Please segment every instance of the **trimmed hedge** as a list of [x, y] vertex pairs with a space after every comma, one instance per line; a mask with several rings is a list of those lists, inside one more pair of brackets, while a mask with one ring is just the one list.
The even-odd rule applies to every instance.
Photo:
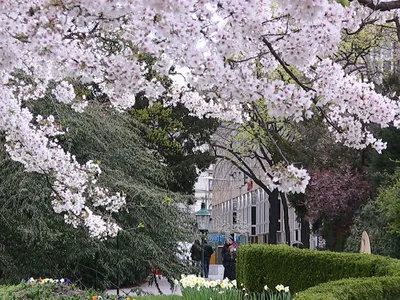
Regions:
[[249, 291], [256, 292], [261, 292], [264, 286], [274, 287], [279, 284], [290, 286], [291, 292], [299, 292], [322, 283], [353, 277], [396, 276], [400, 276], [400, 260], [374, 255], [365, 254], [343, 253], [324, 251], [315, 251], [304, 249], [292, 248], [285, 245], [263, 245], [251, 244], [240, 247], [238, 252], [237, 267], [237, 277], [239, 285], [244, 284]]
[[297, 294], [295, 298], [297, 300], [400, 300], [400, 277], [385, 277], [359, 278], [343, 279], [341, 280], [324, 283], [306, 290]]

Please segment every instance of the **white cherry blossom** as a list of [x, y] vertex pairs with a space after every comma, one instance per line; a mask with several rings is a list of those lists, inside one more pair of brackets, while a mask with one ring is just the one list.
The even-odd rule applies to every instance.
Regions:
[[[33, 116], [24, 103], [46, 96], [50, 86], [55, 100], [71, 105], [76, 111], [83, 111], [89, 104], [83, 95], [76, 95], [72, 82], [95, 83], [107, 94], [113, 106], [120, 111], [129, 108], [135, 103], [135, 94], [142, 92], [152, 100], [162, 95], [168, 96], [169, 104], [184, 103], [196, 116], [213, 117], [240, 123], [246, 118], [241, 108], [244, 103], [261, 99], [265, 102], [270, 117], [278, 120], [287, 119], [299, 122], [322, 111], [331, 125], [331, 130], [338, 142], [357, 149], [373, 146], [380, 153], [386, 146], [385, 142], [375, 138], [365, 125], [375, 123], [383, 127], [400, 125], [399, 108], [396, 102], [376, 93], [373, 85], [351, 75], [346, 75], [340, 65], [333, 63], [330, 59], [338, 49], [344, 29], [355, 32], [363, 20], [384, 23], [395, 12], [378, 12], [362, 6], [356, 1], [351, 1], [350, 7], [344, 7], [335, 1], [323, 0], [176, 0], [155, 1], [133, 0], [111, 1], [107, 0], [2, 0], [0, 4], [0, 131], [5, 135], [7, 151], [12, 159], [23, 164], [28, 172], [38, 172], [48, 176], [54, 191], [53, 207], [56, 212], [64, 214], [66, 221], [75, 226], [86, 225], [94, 236], [115, 235], [120, 229], [111, 216], [125, 204], [125, 196], [121, 193], [113, 194], [98, 185], [93, 177], [94, 164], [80, 165], [74, 156], [61, 148], [56, 138], [63, 130], [52, 117]], [[280, 184], [282, 191], [303, 192], [308, 180], [307, 171], [279, 163], [271, 172], [270, 185]], [[177, 76], [175, 71], [185, 66], [186, 70], [182, 84], [173, 83], [168, 89], [160, 82], [161, 78]], [[152, 55], [156, 60], [153, 66], [147, 65], [139, 56], [144, 53]], [[147, 77], [150, 67], [159, 74], [151, 80]], [[96, 207], [105, 207], [106, 215], [97, 215]]]

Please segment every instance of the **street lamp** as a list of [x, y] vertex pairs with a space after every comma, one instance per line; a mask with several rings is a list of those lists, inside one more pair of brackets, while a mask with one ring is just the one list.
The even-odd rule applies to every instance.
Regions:
[[205, 235], [208, 231], [208, 228], [210, 220], [210, 216], [211, 216], [207, 208], [206, 207], [206, 203], [203, 201], [201, 204], [201, 209], [195, 213], [199, 231], [202, 233], [202, 247], [201, 251], [202, 255], [201, 268], [201, 276], [204, 276], [204, 243]]

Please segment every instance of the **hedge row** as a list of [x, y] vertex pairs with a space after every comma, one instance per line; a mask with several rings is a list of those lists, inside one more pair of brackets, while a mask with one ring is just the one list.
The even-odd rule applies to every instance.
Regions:
[[292, 292], [299, 292], [322, 283], [353, 277], [393, 276], [400, 275], [400, 260], [374, 255], [347, 253], [341, 253], [325, 251], [315, 251], [303, 249], [293, 248], [283, 245], [262, 245], [253, 244], [241, 246], [238, 252], [237, 269], [237, 276], [239, 285], [244, 284], [251, 292], [261, 292], [265, 285], [274, 286], [281, 284], [289, 286]]
[[296, 295], [295, 300], [372, 300], [400, 300], [400, 277], [389, 277], [385, 276], [383, 277], [361, 278], [355, 278], [345, 279], [324, 283], [301, 292]]

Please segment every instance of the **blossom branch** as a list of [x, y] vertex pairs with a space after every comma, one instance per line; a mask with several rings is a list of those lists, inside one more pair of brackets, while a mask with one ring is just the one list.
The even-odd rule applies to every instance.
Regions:
[[358, 0], [358, 2], [362, 5], [372, 9], [372, 10], [383, 11], [388, 11], [400, 8], [400, 1], [376, 1], [378, 2], [371, 0]]

